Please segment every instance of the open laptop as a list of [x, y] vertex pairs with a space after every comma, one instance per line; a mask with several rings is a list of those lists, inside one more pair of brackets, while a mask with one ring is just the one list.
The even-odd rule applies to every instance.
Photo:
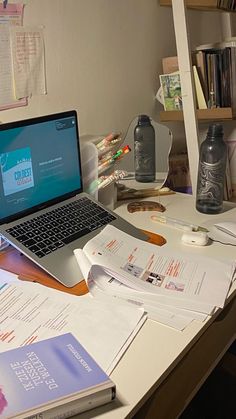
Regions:
[[0, 233], [5, 239], [29, 258], [67, 287], [71, 287], [80, 282], [83, 278], [74, 254], [73, 249], [82, 248], [85, 243], [102, 229], [107, 223], [111, 223], [118, 228], [146, 241], [146, 236], [139, 230], [83, 192], [83, 185], [80, 155], [78, 123], [76, 110], [64, 112], [0, 125]]

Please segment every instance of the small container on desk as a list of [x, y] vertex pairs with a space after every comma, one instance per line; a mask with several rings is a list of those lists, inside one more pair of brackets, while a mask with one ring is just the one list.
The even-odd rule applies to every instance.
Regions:
[[[106, 160], [106, 156], [113, 155], [119, 148], [123, 140], [120, 134], [111, 134], [107, 135], [83, 135], [80, 137], [81, 143], [81, 152], [82, 172], [84, 183], [84, 190], [100, 202], [110, 209], [114, 209], [116, 198], [116, 192], [115, 181], [110, 182], [105, 187], [97, 188], [100, 182], [99, 177], [102, 176], [108, 176], [112, 174], [115, 168], [116, 161], [109, 162], [109, 156]], [[109, 137], [109, 135], [113, 135], [115, 137], [116, 141], [112, 143], [106, 144], [104, 139]]]
[[89, 135], [84, 135], [80, 137], [80, 142], [81, 164], [82, 171], [83, 185], [84, 191], [88, 193], [97, 200], [98, 198], [98, 187], [97, 189], [98, 183], [98, 152], [94, 142], [97, 137]]
[[117, 199], [117, 191], [115, 183], [115, 181], [113, 181], [106, 186], [98, 190], [98, 200], [109, 209], [112, 210], [116, 207], [115, 206]]

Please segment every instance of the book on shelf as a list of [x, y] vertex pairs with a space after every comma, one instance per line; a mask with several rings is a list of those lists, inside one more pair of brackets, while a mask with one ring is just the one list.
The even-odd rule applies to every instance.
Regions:
[[207, 53], [206, 60], [207, 66], [208, 88], [209, 88], [208, 95], [209, 99], [208, 100], [208, 108], [213, 108], [222, 107], [221, 94], [221, 80], [220, 78], [222, 73], [221, 56], [220, 52], [216, 51], [217, 52], [212, 52], [208, 54]]
[[71, 333], [61, 335], [0, 353], [0, 416], [4, 419], [24, 419], [28, 418], [43, 419], [50, 419], [60, 417], [67, 418], [82, 412], [107, 403], [115, 399], [116, 391], [115, 385], [112, 381], [74, 337]]
[[208, 96], [207, 79], [206, 67], [205, 58], [205, 54], [202, 52], [204, 51], [197, 51], [192, 53], [192, 59], [193, 65], [195, 65], [197, 69], [201, 85], [206, 102], [207, 104], [208, 100]]
[[236, 39], [232, 38], [221, 42], [201, 45], [196, 48], [195, 54], [197, 55], [201, 52], [202, 56], [204, 57], [203, 62], [204, 70], [207, 74], [208, 106], [209, 108], [220, 107], [220, 108], [231, 107], [234, 115], [236, 112]]
[[200, 109], [207, 109], [207, 105], [203, 91], [199, 76], [198, 71], [196, 66], [193, 66], [193, 72], [195, 89], [197, 102], [197, 108]]
[[231, 64], [231, 61], [233, 57], [231, 57], [231, 48], [227, 47], [222, 51], [222, 64], [221, 85], [221, 91], [222, 107], [231, 107], [231, 105], [234, 109], [236, 103], [236, 99], [233, 98], [232, 94], [232, 90], [231, 90], [234, 83], [236, 87], [236, 84], [234, 80], [233, 82], [234, 75], [231, 74], [232, 68], [236, 65], [232, 62]]
[[[236, 114], [236, 38], [230, 38], [222, 42], [200, 45], [192, 53], [193, 72], [195, 89], [198, 109], [205, 109], [205, 101], [208, 109], [219, 108], [232, 108], [233, 114]], [[163, 71], [173, 68], [178, 68], [178, 62], [177, 57], [165, 57], [163, 60]], [[169, 103], [166, 97], [164, 106], [165, 110], [169, 110], [173, 110], [174, 106], [170, 109], [168, 106]], [[166, 87], [162, 85], [162, 89], [166, 89]]]
[[230, 57], [231, 63], [229, 75], [230, 81], [231, 81], [229, 85], [230, 87], [231, 105], [233, 109], [233, 113], [236, 114], [236, 46], [235, 47], [231, 47], [226, 49], [230, 49]]
[[218, 0], [217, 3], [217, 7], [220, 9], [227, 11], [235, 11], [236, 9], [236, 1], [234, 0]]

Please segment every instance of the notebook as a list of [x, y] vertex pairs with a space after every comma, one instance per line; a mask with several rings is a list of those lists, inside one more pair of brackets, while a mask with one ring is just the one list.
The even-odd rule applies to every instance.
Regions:
[[80, 248], [106, 225], [110, 223], [136, 237], [146, 240], [147, 238], [142, 232], [111, 211], [106, 208], [89, 195], [83, 192], [82, 165], [80, 154], [79, 134], [77, 113], [74, 109], [70, 111], [2, 124], [0, 126], [0, 234], [6, 240], [65, 286], [70, 287], [84, 280], [73, 252], [75, 248]]

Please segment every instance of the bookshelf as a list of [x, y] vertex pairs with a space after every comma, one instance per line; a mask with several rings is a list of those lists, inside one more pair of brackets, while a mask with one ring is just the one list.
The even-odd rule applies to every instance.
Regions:
[[[196, 9], [196, 10], [215, 11], [219, 11], [226, 12], [224, 11], [236, 12], [236, 10], [227, 9], [222, 7], [220, 7], [218, 6], [219, 0], [186, 0], [185, 3], [187, 8]], [[160, 5], [163, 6], [172, 6], [172, 0], [160, 0]]]
[[[223, 120], [231, 120], [236, 119], [236, 115], [233, 114], [233, 110], [230, 108], [218, 108], [214, 109], [196, 109], [196, 117], [198, 121], [202, 121]], [[218, 6], [219, 0], [184, 0], [185, 6], [187, 8], [203, 11], [236, 12], [236, 10], [224, 9]], [[183, 111], [162, 111], [160, 114], [160, 122], [182, 121], [184, 120]], [[161, 6], [172, 6], [172, 0], [160, 0], [159, 2]]]
[[[234, 119], [233, 113], [231, 108], [215, 108], [211, 109], [197, 109], [196, 112], [196, 116], [199, 121], [203, 121], [230, 120]], [[184, 121], [184, 118], [183, 111], [179, 111], [177, 110], [175, 111], [161, 111], [160, 114], [160, 120], [161, 122]]]
[[[160, 6], [172, 6], [172, 10], [178, 59], [181, 81], [183, 105], [183, 111], [161, 111], [160, 116], [161, 122], [174, 122], [183, 121], [185, 126], [186, 142], [188, 154], [193, 195], [196, 193], [198, 166], [200, 138], [199, 131], [199, 122], [224, 121], [236, 119], [231, 108], [197, 109], [193, 74], [191, 50], [190, 43], [190, 39], [187, 15], [187, 9], [192, 8], [203, 11], [208, 10], [222, 12], [226, 12], [226, 10], [222, 10], [218, 8], [219, 0], [159, 0]], [[221, 13], [224, 19], [228, 13]], [[230, 8], [227, 11], [233, 11]]]

